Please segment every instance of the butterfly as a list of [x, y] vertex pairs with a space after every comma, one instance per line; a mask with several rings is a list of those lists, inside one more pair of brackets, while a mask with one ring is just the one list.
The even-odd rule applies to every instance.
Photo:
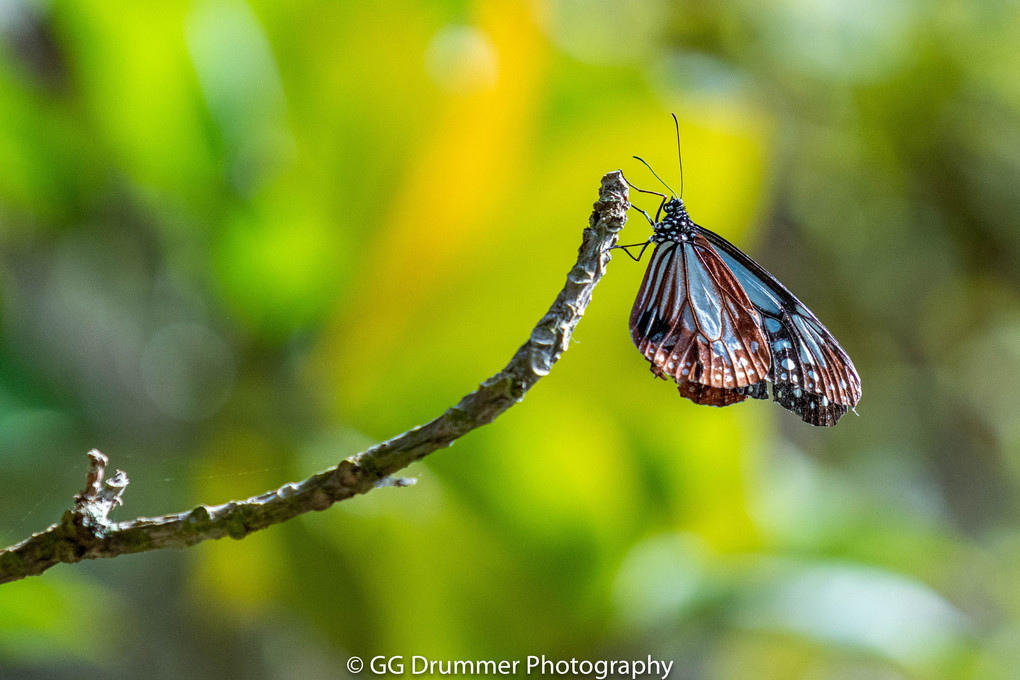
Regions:
[[861, 398], [861, 380], [850, 357], [819, 319], [767, 270], [722, 237], [692, 221], [681, 198], [638, 189], [663, 197], [654, 220], [641, 209], [655, 231], [646, 243], [621, 248], [655, 246], [630, 316], [630, 329], [633, 342], [650, 363], [654, 376], [674, 379], [681, 395], [700, 405], [726, 406], [751, 398], [768, 399], [767, 383], [771, 384], [771, 399], [815, 426], [834, 426]]

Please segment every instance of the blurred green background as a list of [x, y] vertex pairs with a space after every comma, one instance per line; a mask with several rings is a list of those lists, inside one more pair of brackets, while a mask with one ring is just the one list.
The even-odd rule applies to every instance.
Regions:
[[[6, 546], [53, 522], [84, 484], [85, 451], [97, 446], [132, 478], [118, 520], [249, 496], [308, 475], [438, 414], [504, 365], [558, 292], [574, 257], [603, 173], [621, 167], [639, 187], [657, 183], [630, 155], [641, 154], [672, 184], [679, 184], [670, 111], [681, 119], [685, 199], [695, 220], [739, 244], [794, 290], [840, 338], [862, 373], [864, 400], [833, 430], [814, 429], [767, 401], [719, 409], [694, 406], [653, 376], [628, 337], [627, 318], [644, 266], [617, 255], [563, 359], [523, 402], [492, 424], [409, 469], [417, 487], [381, 490], [247, 538], [52, 569], [43, 576], [0, 587], [0, 678], [337, 678], [349, 656], [424, 654], [435, 659], [661, 658], [674, 660], [673, 680], [1020, 678], [1020, 69], [1020, 4], [994, 1], [803, 0], [708, 2], [196, 0], [153, 3], [0, 0], [0, 541]], [[635, 212], [621, 239], [639, 243], [650, 230]]]

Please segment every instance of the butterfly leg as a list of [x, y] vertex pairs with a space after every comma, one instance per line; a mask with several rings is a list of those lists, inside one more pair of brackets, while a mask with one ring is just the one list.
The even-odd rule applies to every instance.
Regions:
[[657, 211], [656, 220], [654, 220], [649, 216], [647, 212], [632, 205], [632, 207], [642, 213], [653, 227], [661, 214], [662, 210], [668, 200], [668, 196], [659, 192], [642, 189], [637, 187], [624, 178], [625, 182], [634, 190], [643, 193], [659, 196], [662, 200]]
[[649, 223], [654, 227], [655, 223], [649, 214], [644, 210], [632, 205], [631, 207], [639, 212], [646, 217]]
[[[646, 242], [637, 244], [619, 245], [613, 246], [608, 250], [619, 249], [623, 249], [625, 253], [635, 261], [640, 261], [641, 258], [646, 249], [651, 243], [651, 241], [646, 241]], [[628, 249], [629, 248], [641, 246], [642, 247], [637, 256], [632, 255]]]

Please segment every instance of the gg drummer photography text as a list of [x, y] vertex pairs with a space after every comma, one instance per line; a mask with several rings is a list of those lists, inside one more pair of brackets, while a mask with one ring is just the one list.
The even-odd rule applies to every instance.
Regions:
[[[419, 655], [407, 657], [401, 655], [389, 656], [374, 656], [368, 661], [367, 670], [370, 675], [402, 675], [406, 674], [428, 676], [464, 675], [469, 676], [485, 675], [504, 676], [519, 675], [588, 677], [597, 680], [620, 677], [638, 678], [655, 677], [667, 680], [674, 665], [674, 661], [655, 659], [650, 655], [643, 659], [551, 659], [545, 656], [528, 656], [524, 659], [471, 660], [432, 659]], [[362, 657], [353, 656], [348, 659], [347, 666], [349, 671], [355, 674], [367, 669]]]

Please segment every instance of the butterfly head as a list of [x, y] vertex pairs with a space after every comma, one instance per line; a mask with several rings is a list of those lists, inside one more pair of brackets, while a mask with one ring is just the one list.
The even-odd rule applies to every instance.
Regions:
[[663, 206], [663, 210], [668, 220], [670, 217], [677, 218], [688, 218], [687, 212], [683, 200], [677, 197], [671, 197]]

